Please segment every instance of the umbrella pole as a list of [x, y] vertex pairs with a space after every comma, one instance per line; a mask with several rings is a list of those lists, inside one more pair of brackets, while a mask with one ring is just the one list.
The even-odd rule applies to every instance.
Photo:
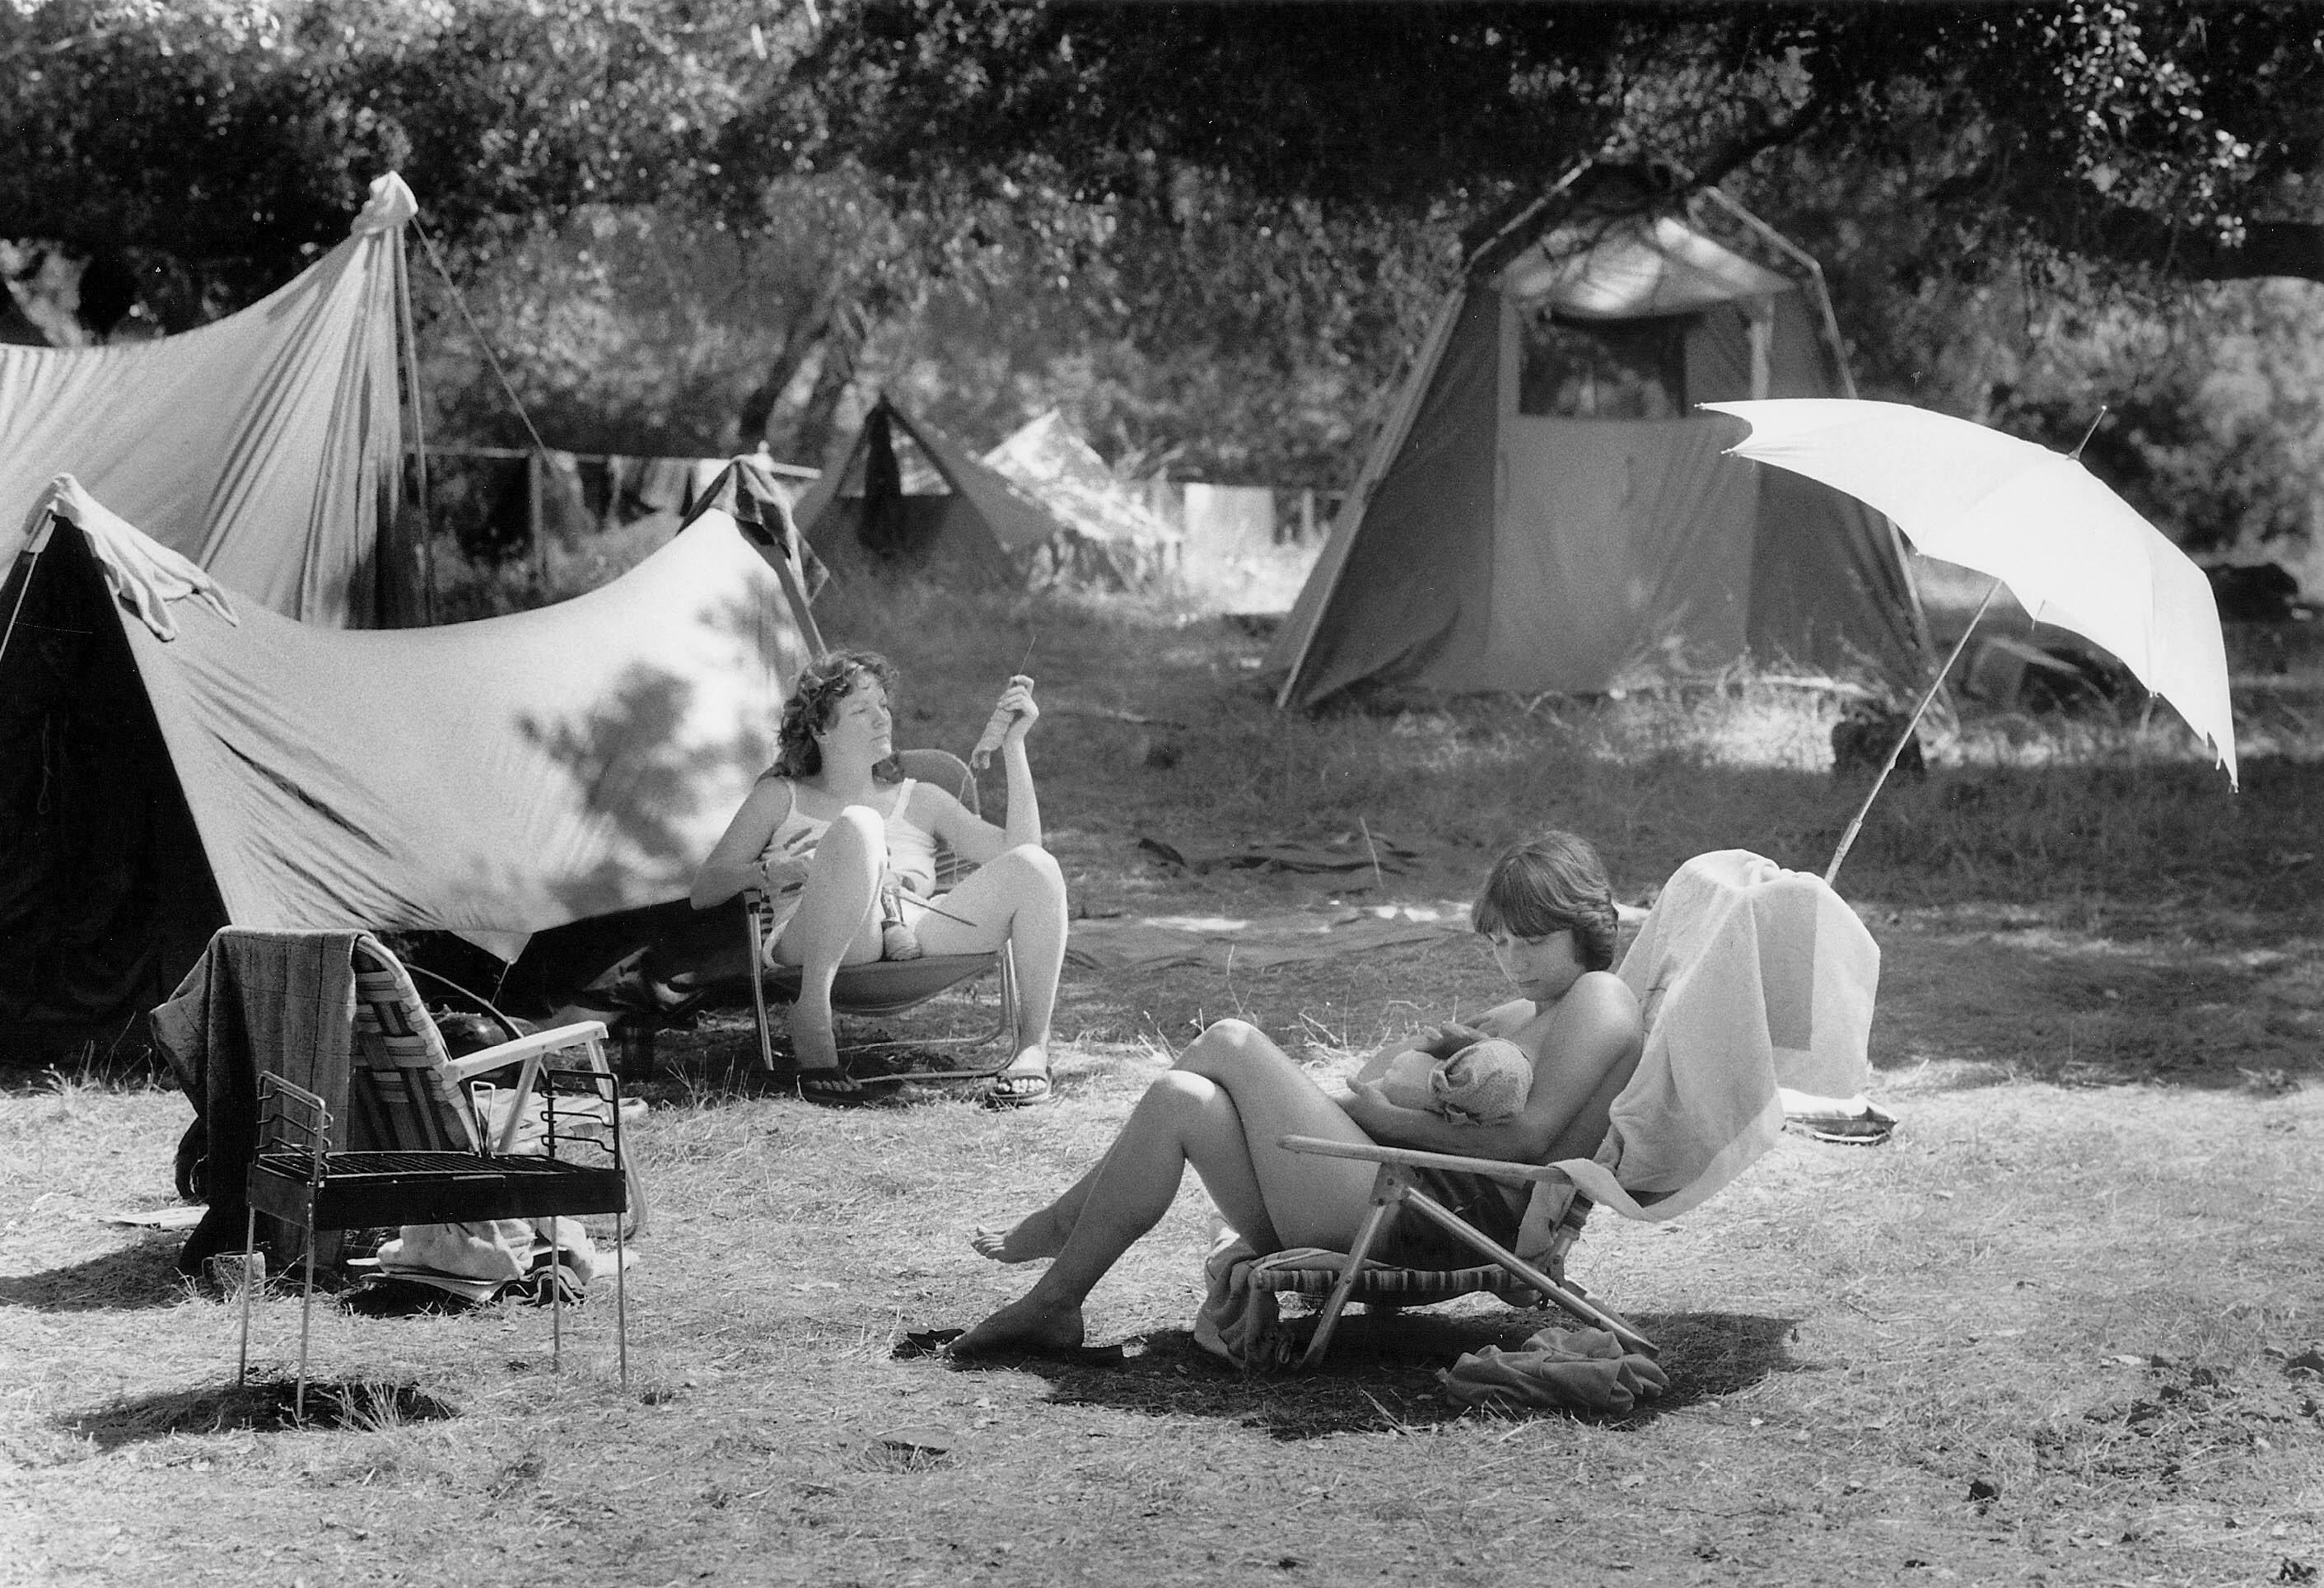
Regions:
[[1823, 876], [1824, 883], [1831, 885], [1868, 816], [1873, 803], [1906, 744], [1911, 742], [1920, 722], [1950, 669], [1961, 655], [1973, 633], [2003, 583], [1997, 577], [1990, 585], [1964, 632], [1932, 680], [1885, 761], [1871, 787], [1842, 836]]

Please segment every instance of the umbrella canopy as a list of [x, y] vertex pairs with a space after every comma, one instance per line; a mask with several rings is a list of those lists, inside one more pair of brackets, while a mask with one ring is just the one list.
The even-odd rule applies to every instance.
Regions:
[[2215, 601], [2207, 577], [2180, 549], [2075, 459], [1963, 420], [1901, 404], [1854, 400], [1816, 399], [1702, 403], [1748, 421], [1752, 432], [1732, 453], [1785, 468], [1848, 492], [1889, 517], [1922, 553], [1985, 572], [2006, 585], [2036, 622], [2056, 624], [2088, 638], [2119, 659], [2148, 689], [2166, 699], [2209, 746], [2234, 782], [2237, 773], [2225, 648]]

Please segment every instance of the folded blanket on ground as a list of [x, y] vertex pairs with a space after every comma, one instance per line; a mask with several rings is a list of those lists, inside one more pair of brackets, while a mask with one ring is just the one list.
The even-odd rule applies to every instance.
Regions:
[[[569, 1271], [582, 1290], [597, 1278], [603, 1266], [591, 1240], [580, 1221], [562, 1216], [537, 1221], [512, 1219], [455, 1223], [402, 1226], [398, 1237], [381, 1245], [378, 1254], [380, 1277], [421, 1284], [475, 1303], [485, 1302], [528, 1280], [539, 1269], [553, 1260]], [[547, 1227], [554, 1223], [556, 1239], [553, 1247]]]
[[1626, 1351], [1614, 1334], [1595, 1328], [1547, 1329], [1536, 1333], [1514, 1353], [1489, 1346], [1464, 1355], [1438, 1375], [1447, 1392], [1469, 1406], [1507, 1414], [1549, 1408], [1623, 1415], [1667, 1389], [1668, 1377], [1651, 1358]]

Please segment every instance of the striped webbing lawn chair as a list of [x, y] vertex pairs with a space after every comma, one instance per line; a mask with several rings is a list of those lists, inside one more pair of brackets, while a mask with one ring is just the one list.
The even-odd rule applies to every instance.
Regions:
[[[1655, 1346], [1623, 1319], [1587, 1300], [1563, 1276], [1563, 1262], [1593, 1203], [1629, 1220], [1663, 1223], [1698, 1207], [1774, 1146], [1784, 1125], [1784, 1089], [1844, 1097], [1865, 1086], [1879, 951], [1863, 923], [1821, 879], [1738, 849], [1694, 856], [1673, 873], [1617, 972], [1639, 1002], [1645, 1039], [1638, 1066], [1610, 1105], [1609, 1136], [1591, 1159], [1532, 1166], [1296, 1136], [1279, 1138], [1286, 1149], [1369, 1161], [1378, 1166], [1370, 1206], [1345, 1258], [1335, 1255], [1326, 1272], [1295, 1273], [1279, 1288], [1326, 1295], [1303, 1366], [1321, 1360], [1345, 1303], [1362, 1299], [1392, 1309], [1477, 1291], [1532, 1290], [1577, 1320], [1613, 1334], [1627, 1350], [1653, 1357]], [[1487, 1175], [1529, 1193], [1514, 1251], [1503, 1247], [1425, 1194], [1414, 1172], [1425, 1168]], [[1364, 1255], [1398, 1207], [1413, 1207], [1489, 1262], [1488, 1269], [1383, 1270]]]
[[[489, 1147], [484, 1140], [484, 1123], [466, 1090], [481, 1077], [514, 1067], [519, 1074], [506, 1090], [518, 1103], [536, 1092], [544, 1066], [557, 1065], [610, 1076], [603, 1025], [593, 1021], [565, 1025], [453, 1059], [405, 965], [368, 933], [356, 936], [350, 953], [355, 989], [348, 1103], [351, 1145], [371, 1150], [512, 1153], [526, 1123], [522, 1106], [511, 1107]], [[648, 1219], [645, 1190], [633, 1162], [622, 1164], [629, 1185], [628, 1235], [642, 1234]]]
[[[1658, 1348], [1625, 1318], [1596, 1305], [1565, 1275], [1565, 1261], [1594, 1205], [1560, 1168], [1287, 1135], [1279, 1143], [1293, 1151], [1359, 1159], [1378, 1165], [1370, 1206], [1346, 1254], [1321, 1254], [1311, 1261], [1263, 1261], [1255, 1265], [1250, 1279], [1259, 1288], [1322, 1299], [1321, 1313], [1298, 1365], [1310, 1368], [1322, 1361], [1346, 1305], [1360, 1301], [1374, 1316], [1433, 1305], [1472, 1294], [1489, 1294], [1518, 1308], [1553, 1304], [1576, 1320], [1613, 1334], [1628, 1350], [1653, 1356]], [[1425, 1194], [1414, 1172], [1421, 1168], [1486, 1175], [1530, 1192], [1528, 1211], [1514, 1251], [1502, 1246]], [[1391, 1214], [1406, 1206], [1419, 1212], [1488, 1260], [1452, 1269], [1413, 1269], [1380, 1263], [1366, 1256]]]
[[[989, 974], [998, 974], [999, 1018], [991, 1029], [959, 1038], [921, 1039], [865, 1045], [873, 1048], [921, 1047], [973, 1052], [1000, 1045], [989, 1065], [909, 1072], [914, 1081], [991, 1079], [1017, 1056], [1019, 1022], [1016, 971], [1010, 949], [1005, 945], [996, 951], [841, 965], [835, 979], [831, 1001], [835, 1012], [872, 1018], [900, 1013], [971, 979]], [[764, 956], [773, 905], [755, 888], [744, 894], [744, 919], [752, 978], [753, 1009], [762, 1063], [770, 1071], [777, 1068], [769, 1005], [795, 1002], [802, 982], [799, 966], [767, 965]], [[897, 762], [907, 777], [949, 790], [972, 815], [981, 812], [977, 785], [965, 762], [944, 750], [920, 749], [899, 752]], [[936, 882], [940, 895], [964, 881], [975, 868], [938, 842]]]

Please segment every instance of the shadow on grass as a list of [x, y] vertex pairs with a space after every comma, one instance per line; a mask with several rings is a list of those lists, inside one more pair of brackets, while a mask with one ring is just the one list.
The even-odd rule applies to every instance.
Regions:
[[2253, 947], [2238, 945], [2218, 910], [2189, 905], [2163, 937], [2161, 920], [2077, 920], [2071, 909], [2019, 911], [2015, 918], [1925, 924], [1882, 931], [1886, 950], [1872, 1045], [1877, 1067], [1909, 1066], [1925, 1058], [1967, 1062], [1987, 1067], [1993, 1081], [2026, 1080], [2070, 1086], [2163, 1085], [2201, 1091], [2284, 1092], [2324, 1073], [2324, 972], [2297, 940]]
[[0, 1306], [17, 1306], [44, 1312], [115, 1311], [163, 1307], [177, 1305], [186, 1295], [184, 1283], [175, 1268], [175, 1259], [184, 1236], [175, 1233], [149, 1238], [131, 1246], [64, 1268], [26, 1275], [0, 1278]]
[[[1211, 1418], [1259, 1430], [1287, 1443], [1347, 1433], [1419, 1432], [1480, 1415], [1443, 1391], [1436, 1375], [1463, 1354], [1492, 1344], [1511, 1351], [1541, 1328], [1564, 1325], [1563, 1314], [1536, 1311], [1439, 1313], [1423, 1310], [1375, 1318], [1353, 1314], [1335, 1338], [1324, 1364], [1315, 1371], [1241, 1372], [1202, 1350], [1185, 1329], [1157, 1332], [1132, 1344], [1120, 1362], [1016, 1358], [953, 1364], [963, 1373], [1005, 1369], [1043, 1377], [1055, 1404], [1103, 1407], [1158, 1417]], [[1787, 1349], [1796, 1320], [1742, 1313], [1645, 1315], [1632, 1320], [1662, 1347], [1661, 1362], [1672, 1380], [1665, 1396], [1626, 1417], [1594, 1419], [1619, 1428], [1643, 1426], [1660, 1414], [1734, 1393], [1794, 1366]]]
[[303, 1420], [299, 1417], [295, 1380], [254, 1379], [246, 1384], [170, 1391], [115, 1403], [57, 1422], [65, 1432], [89, 1439], [105, 1452], [178, 1434], [204, 1435], [246, 1430], [262, 1432], [325, 1429], [380, 1432], [411, 1423], [456, 1417], [458, 1408], [410, 1384], [361, 1380], [310, 1380], [306, 1386]]

